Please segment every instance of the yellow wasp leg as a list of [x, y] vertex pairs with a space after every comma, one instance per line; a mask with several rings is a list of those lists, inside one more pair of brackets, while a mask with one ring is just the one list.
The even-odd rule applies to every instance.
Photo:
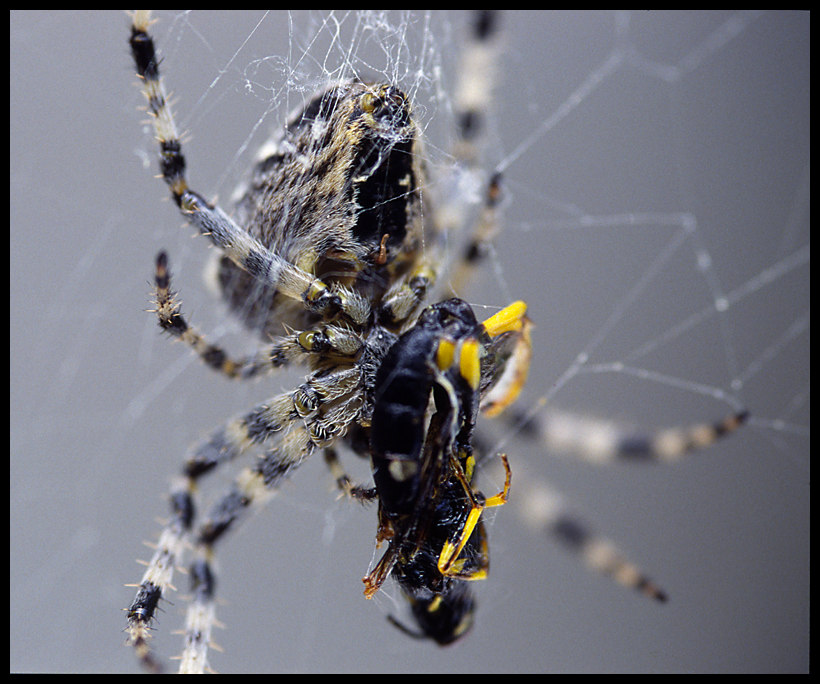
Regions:
[[458, 459], [451, 457], [451, 463], [455, 473], [470, 500], [471, 509], [455, 541], [448, 540], [444, 545], [438, 559], [437, 566], [442, 575], [450, 575], [457, 574], [459, 569], [454, 564], [473, 532], [480, 519], [481, 514], [484, 508], [502, 505], [506, 503], [511, 483], [511, 473], [506, 455], [501, 454], [506, 473], [504, 489], [497, 495], [485, 500], [481, 494], [474, 491], [471, 486]]

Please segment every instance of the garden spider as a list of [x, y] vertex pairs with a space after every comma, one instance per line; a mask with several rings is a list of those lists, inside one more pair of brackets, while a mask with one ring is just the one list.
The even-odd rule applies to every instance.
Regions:
[[[459, 283], [481, 258], [495, 231], [501, 176], [489, 178], [483, 208], [462, 258], [451, 264], [443, 242], [454, 218], [445, 203], [437, 207], [427, 198], [424, 154], [408, 96], [395, 85], [352, 80], [329, 84], [289, 119], [279, 139], [265, 149], [230, 215], [188, 187], [180, 140], [164, 93], [147, 10], [133, 13], [130, 46], [160, 146], [160, 172], [185, 219], [220, 250], [216, 278], [224, 298], [249, 328], [275, 338], [263, 353], [235, 360], [189, 325], [171, 289], [167, 255], [158, 254], [155, 269], [156, 314], [161, 328], [190, 346], [206, 364], [230, 378], [250, 378], [289, 365], [304, 364], [310, 372], [301, 385], [262, 403], [218, 429], [191, 450], [170, 492], [171, 514], [127, 613], [129, 639], [146, 668], [160, 669], [149, 646], [150, 626], [188, 547], [194, 547], [189, 572], [193, 597], [187, 613], [180, 672], [206, 671], [211, 630], [215, 623], [213, 554], [216, 545], [253, 505], [261, 502], [316, 450], [321, 450], [341, 490], [358, 501], [378, 500], [377, 542], [388, 546], [365, 580], [365, 595], [372, 598], [389, 576], [394, 577], [410, 605], [417, 627], [402, 630], [447, 645], [464, 635], [473, 623], [474, 603], [469, 582], [486, 578], [489, 564], [483, 509], [506, 503], [512, 477], [506, 456], [500, 455], [506, 474], [503, 490], [488, 498], [475, 488], [475, 473], [480, 453], [474, 433], [479, 412], [498, 416], [516, 399], [526, 379], [530, 353], [530, 325], [523, 302], [514, 302], [480, 324], [465, 301], [452, 298], [424, 307], [436, 280]], [[491, 62], [496, 36], [493, 14], [481, 13], [474, 25], [462, 75], [468, 86], [456, 100], [459, 129], [453, 157], [467, 167], [475, 163], [474, 145], [489, 92], [480, 65]], [[664, 599], [663, 592], [625, 560], [559, 511], [541, 513], [542, 523], [601, 570], [655, 598]], [[608, 454], [651, 458], [675, 456], [737, 428], [745, 416], [739, 413], [715, 425], [668, 432], [650, 439], [615, 436], [604, 447]], [[195, 492], [202, 476], [264, 444], [267, 452], [239, 473], [227, 493], [200, 519], [195, 509]], [[371, 459], [374, 487], [353, 484], [339, 463], [338, 447]]]

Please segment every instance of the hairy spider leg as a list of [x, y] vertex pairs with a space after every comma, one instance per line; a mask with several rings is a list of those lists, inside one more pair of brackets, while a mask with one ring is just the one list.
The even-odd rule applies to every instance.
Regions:
[[[664, 429], [648, 434], [641, 434], [606, 421], [600, 421], [565, 413], [541, 414], [537, 411], [545, 406], [542, 400], [527, 412], [518, 412], [508, 416], [511, 426], [516, 423], [521, 434], [534, 440], [547, 451], [598, 464], [635, 461], [642, 463], [671, 463], [711, 445], [740, 428], [748, 417], [747, 411], [737, 411], [716, 422]], [[610, 577], [619, 584], [662, 603], [667, 600], [667, 592], [611, 541], [595, 531], [566, 503], [565, 498], [544, 482], [538, 483], [528, 477], [518, 490], [518, 500], [523, 502], [518, 511], [526, 524], [550, 538], [581, 559], [584, 564], [596, 572]]]
[[204, 668], [210, 629], [215, 620], [213, 605], [214, 573], [212, 567], [212, 546], [252, 503], [267, 500], [265, 494], [272, 491], [318, 447], [323, 447], [341, 436], [338, 426], [350, 425], [360, 406], [360, 399], [355, 391], [362, 379], [357, 369], [346, 369], [329, 374], [312, 376], [295, 390], [278, 395], [218, 429], [196, 447], [186, 460], [181, 477], [174, 481], [170, 494], [171, 520], [163, 531], [128, 612], [129, 639], [145, 666], [152, 670], [160, 669], [148, 643], [150, 628], [159, 602], [172, 586], [174, 568], [183, 563], [185, 548], [190, 543], [196, 516], [194, 498], [199, 479], [220, 465], [234, 459], [276, 435], [277, 444], [252, 467], [248, 467], [239, 474], [230, 492], [217, 503], [193, 536], [197, 557], [190, 569], [194, 599], [187, 614], [189, 626], [180, 668]]
[[156, 314], [160, 328], [192, 348], [206, 365], [232, 379], [247, 379], [296, 363], [308, 363], [317, 354], [332, 354], [338, 357], [352, 359], [359, 351], [363, 345], [361, 338], [354, 330], [340, 325], [324, 325], [313, 330], [296, 331], [289, 335], [279, 337], [270, 345], [259, 352], [246, 358], [234, 359], [221, 347], [209, 342], [205, 336], [190, 325], [181, 312], [181, 306], [175, 292], [170, 289], [171, 278], [167, 255], [161, 251], [156, 258], [155, 287]]

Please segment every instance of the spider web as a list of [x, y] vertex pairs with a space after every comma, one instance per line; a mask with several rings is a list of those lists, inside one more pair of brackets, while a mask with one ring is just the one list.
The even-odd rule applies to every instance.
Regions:
[[[452, 175], [453, 92], [465, 14], [339, 11], [330, 13], [160, 13], [156, 36], [186, 147], [191, 185], [226, 204], [257, 148], [288, 114], [328, 80], [357, 76], [399, 83], [411, 96], [422, 124], [436, 192], [452, 182], [474, 211], [483, 173], [500, 168], [505, 178], [504, 224], [488, 262], [465, 293], [480, 317], [517, 298], [526, 300], [535, 325], [533, 370], [523, 404], [535, 413], [559, 408], [651, 428], [715, 419], [743, 405], [753, 414], [749, 426], [725, 442], [674, 467], [595, 467], [546, 453], [505, 424], [493, 427], [494, 445], [509, 454], [513, 470], [512, 501], [494, 513], [490, 526], [491, 578], [477, 586], [479, 608], [474, 633], [448, 650], [412, 641], [386, 624], [385, 614], [402, 614], [401, 599], [389, 586], [370, 603], [362, 598], [360, 580], [374, 560], [375, 511], [335, 501], [321, 459], [306, 463], [271, 504], [219, 548], [220, 629], [213, 664], [223, 671], [790, 671], [807, 669], [809, 426], [809, 14], [800, 13], [513, 13], [502, 15], [503, 48], [480, 173]], [[228, 417], [292, 385], [292, 375], [240, 387], [208, 373], [180, 347], [163, 340], [145, 309], [153, 253], [166, 247], [185, 308], [194, 323], [239, 354], [255, 346], [207, 292], [199, 276], [209, 250], [181, 224], [155, 174], [155, 146], [148, 129], [140, 136], [133, 110], [139, 101], [125, 50], [126, 22], [121, 14], [12, 16], [12, 113], [11, 444], [12, 670], [133, 670], [133, 655], [123, 646], [121, 609], [132, 597], [120, 584], [139, 580], [138, 543], [155, 535], [167, 484], [192, 440]], [[516, 487], [543, 481], [559, 489], [590, 524], [615, 541], [671, 594], [670, 603], [659, 608], [589, 573], [558, 548], [529, 530], [516, 503]], [[161, 656], [176, 652], [183, 601], [174, 596], [159, 620], [156, 644]], [[68, 23], [86, 38], [89, 56], [64, 35]], [[480, 482], [487, 493], [500, 485], [498, 473], [486, 472]], [[100, 72], [98, 54], [108, 55], [115, 68]], [[226, 487], [232, 473], [219, 474], [213, 491]], [[81, 629], [66, 629], [65, 615], [78, 620]], [[77, 73], [97, 87], [77, 88]], [[54, 88], [64, 108], [54, 113]]]

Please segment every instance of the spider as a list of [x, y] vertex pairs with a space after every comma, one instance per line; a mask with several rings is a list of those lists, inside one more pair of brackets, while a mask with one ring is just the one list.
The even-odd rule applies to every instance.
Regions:
[[[499, 455], [506, 474], [502, 491], [488, 498], [475, 487], [475, 474], [483, 453], [474, 431], [480, 415], [499, 416], [520, 395], [530, 361], [530, 324], [524, 302], [515, 302], [480, 323], [467, 303], [454, 297], [426, 305], [437, 280], [460, 282], [479, 263], [496, 231], [502, 177], [494, 173], [487, 182], [484, 204], [460, 259], [450, 259], [444, 238], [452, 220], [445, 202], [438, 206], [430, 198], [420, 133], [408, 96], [395, 84], [349, 80], [329, 84], [289, 118], [280, 136], [265, 148], [230, 214], [189, 188], [181, 142], [164, 91], [147, 10], [133, 13], [130, 46], [159, 144], [160, 172], [185, 220], [218, 249], [216, 278], [223, 297], [249, 329], [274, 339], [263, 352], [236, 360], [189, 324], [172, 289], [168, 255], [160, 252], [155, 261], [155, 312], [161, 329], [190, 346], [205, 364], [230, 378], [248, 379], [297, 363], [309, 371], [303, 383], [260, 404], [226, 423], [192, 448], [169, 494], [171, 514], [127, 613], [129, 640], [147, 669], [160, 669], [150, 646], [151, 622], [190, 546], [194, 552], [189, 567], [192, 598], [187, 614], [180, 672], [205, 672], [215, 612], [214, 550], [250, 507], [261, 502], [317, 450], [322, 452], [339, 488], [353, 500], [378, 502], [376, 541], [387, 549], [363, 580], [369, 598], [392, 576], [410, 605], [416, 629], [392, 621], [408, 634], [447, 645], [467, 634], [476, 609], [470, 583], [488, 576], [489, 556], [483, 511], [506, 503], [513, 479], [506, 455]], [[467, 167], [475, 164], [475, 143], [490, 90], [481, 67], [493, 59], [497, 23], [493, 13], [479, 12], [467, 42], [463, 95], [456, 98], [458, 129], [453, 157]], [[746, 414], [740, 412], [717, 423], [645, 437], [615, 435], [604, 445], [608, 454], [651, 459], [673, 457], [709, 443], [740, 426]], [[541, 515], [544, 526], [603, 571], [661, 601], [665, 594], [633, 566], [571, 518], [554, 511]], [[196, 510], [195, 492], [201, 477], [257, 448], [265, 453], [239, 473], [228, 490], [203, 517]], [[340, 448], [370, 459], [374, 486], [353, 484], [340, 463]], [[562, 425], [546, 424], [543, 440], [564, 432]]]

